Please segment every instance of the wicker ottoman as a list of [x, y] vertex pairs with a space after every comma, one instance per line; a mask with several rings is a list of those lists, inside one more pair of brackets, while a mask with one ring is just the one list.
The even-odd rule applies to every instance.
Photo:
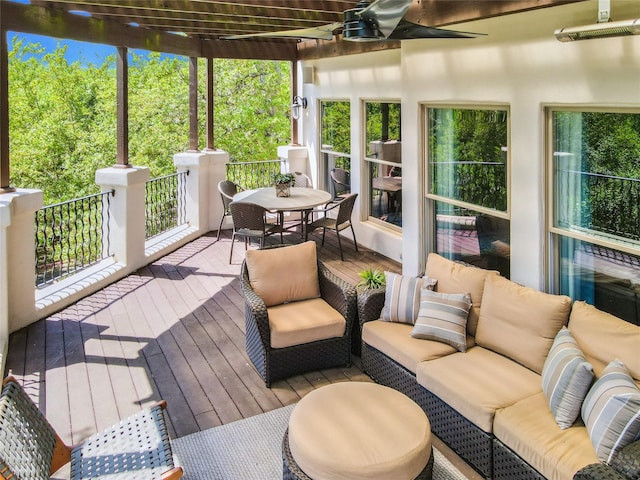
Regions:
[[292, 412], [283, 442], [283, 479], [289, 479], [398, 480], [431, 479], [433, 464], [430, 424], [423, 410], [409, 398], [394, 389], [373, 383], [361, 382], [347, 382], [328, 385], [306, 395], [296, 406]]

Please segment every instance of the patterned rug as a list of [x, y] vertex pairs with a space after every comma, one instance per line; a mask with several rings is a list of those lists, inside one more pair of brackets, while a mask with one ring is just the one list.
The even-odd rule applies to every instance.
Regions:
[[[273, 411], [182, 437], [172, 441], [174, 454], [179, 464], [183, 466], [185, 473], [184, 480], [281, 480], [282, 476], [281, 442], [288, 423], [289, 416], [294, 404]], [[434, 449], [434, 463], [433, 480], [466, 480], [465, 476], [458, 471], [441, 453]]]

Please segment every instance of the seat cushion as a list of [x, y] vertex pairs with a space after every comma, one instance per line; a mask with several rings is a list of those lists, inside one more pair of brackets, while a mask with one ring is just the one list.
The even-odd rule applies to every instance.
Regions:
[[506, 356], [540, 374], [555, 337], [559, 330], [568, 322], [571, 305], [571, 300], [568, 296], [547, 294], [529, 287], [522, 286], [503, 277], [492, 276], [487, 278], [484, 289], [483, 304], [476, 334], [476, 344]]
[[622, 361], [637, 384], [640, 386], [640, 335], [640, 326], [634, 325], [602, 311], [582, 301], [576, 301], [573, 305], [569, 321], [569, 328], [588, 361], [592, 364], [596, 377], [599, 377], [606, 366], [615, 359]]
[[521, 399], [541, 392], [541, 376], [503, 356], [489, 350], [476, 346], [463, 353], [457, 353], [429, 361], [422, 362], [417, 365], [416, 374], [418, 383], [437, 396], [485, 432], [491, 433], [494, 415], [496, 410], [512, 405]]
[[281, 348], [336, 337], [341, 337], [345, 334], [346, 320], [341, 314], [321, 298], [305, 300], [274, 306], [267, 309], [271, 336], [270, 341], [272, 348]]
[[579, 420], [569, 428], [562, 430], [556, 423], [549, 410], [548, 404], [544, 394], [540, 393], [523, 399], [513, 405], [496, 412], [494, 424], [494, 435], [546, 478], [550, 480], [570, 480], [577, 471], [589, 464], [598, 463], [598, 459], [592, 446], [584, 424]]
[[429, 422], [423, 410], [413, 401], [394, 389], [368, 382], [345, 382], [332, 384], [310, 392], [296, 405], [290, 417], [288, 430], [290, 451], [298, 466], [311, 478], [329, 480], [413, 480], [424, 469], [431, 455], [431, 435]]
[[476, 329], [483, 300], [483, 295], [485, 280], [488, 276], [498, 276], [498, 272], [483, 269], [464, 265], [454, 262], [434, 253], [430, 253], [427, 261], [425, 275], [438, 281], [434, 291], [442, 293], [469, 293], [472, 301], [472, 306], [467, 323], [467, 333], [472, 336], [476, 336]]
[[267, 307], [312, 298], [316, 298], [320, 296], [315, 242], [310, 241], [301, 244], [262, 250], [247, 250], [246, 255], [246, 261], [251, 287], [262, 299]]
[[431, 360], [455, 353], [456, 349], [450, 345], [436, 341], [411, 338], [412, 325], [388, 322], [377, 320], [364, 323], [362, 333], [362, 339], [364, 343], [380, 351], [411, 372], [415, 374], [418, 363], [427, 360]]

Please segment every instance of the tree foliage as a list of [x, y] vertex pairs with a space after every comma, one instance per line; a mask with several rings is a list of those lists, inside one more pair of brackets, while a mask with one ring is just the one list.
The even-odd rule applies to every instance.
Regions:
[[[95, 170], [116, 164], [116, 86], [115, 55], [107, 57], [100, 65], [66, 61], [66, 46], [59, 46], [52, 52], [48, 52], [38, 44], [28, 44], [15, 35], [9, 54], [10, 146], [10, 183], [21, 188], [35, 188], [43, 190], [46, 205], [97, 192], [99, 188], [95, 183]], [[249, 61], [215, 59], [215, 147], [227, 150], [234, 161], [276, 159], [278, 146], [289, 142], [289, 62]], [[188, 60], [184, 57], [130, 52], [129, 60], [129, 164], [149, 167], [152, 178], [174, 172], [173, 155], [189, 148]], [[202, 61], [199, 70], [199, 101], [200, 149], [205, 147], [206, 101], [206, 70]]]

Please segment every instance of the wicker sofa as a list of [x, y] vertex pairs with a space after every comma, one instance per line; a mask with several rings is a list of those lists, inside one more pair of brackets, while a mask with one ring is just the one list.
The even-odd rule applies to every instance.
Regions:
[[442, 293], [469, 292], [473, 305], [468, 317], [466, 335], [466, 351], [461, 352], [446, 342], [412, 338], [413, 325], [381, 320], [381, 313], [385, 305], [385, 289], [365, 291], [359, 294], [358, 309], [362, 346], [362, 367], [374, 380], [403, 392], [422, 406], [430, 420], [433, 432], [486, 478], [501, 479], [640, 479], [640, 440], [630, 443], [606, 465], [599, 460], [586, 428], [580, 418], [564, 431], [558, 427], [542, 389], [542, 369], [557, 332], [567, 324], [598, 379], [607, 364], [618, 357], [627, 366], [635, 384], [640, 386], [640, 328], [581, 302], [572, 303], [568, 297], [548, 294], [515, 284], [493, 272], [459, 264], [431, 253], [424, 276], [437, 281], [435, 291]]

